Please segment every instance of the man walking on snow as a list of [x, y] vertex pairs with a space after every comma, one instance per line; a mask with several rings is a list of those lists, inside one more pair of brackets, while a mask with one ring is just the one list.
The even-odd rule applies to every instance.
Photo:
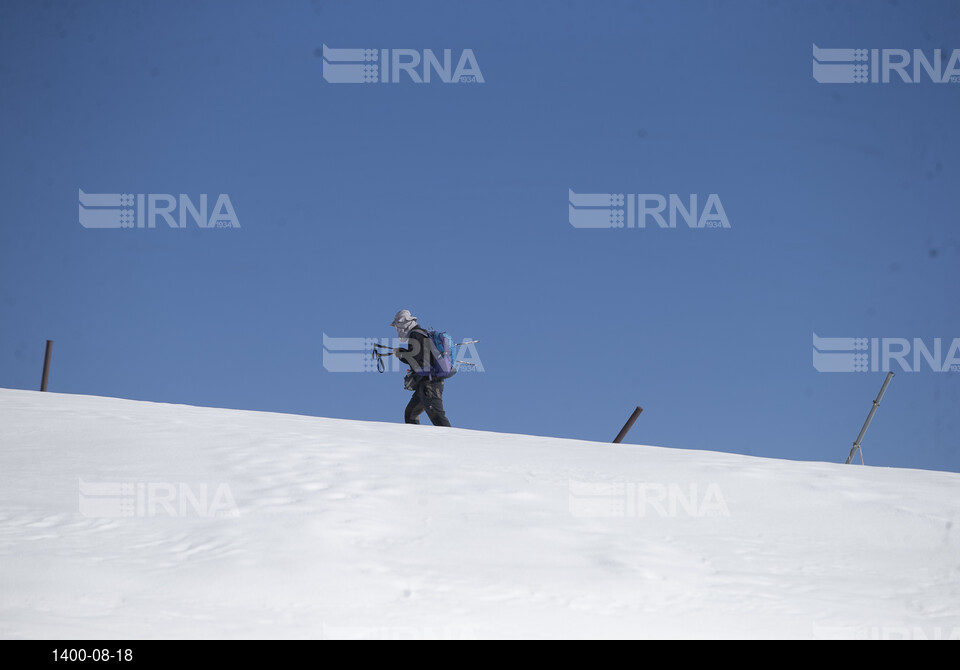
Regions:
[[[408, 424], [420, 424], [419, 416], [425, 411], [433, 426], [451, 426], [445, 414], [442, 401], [444, 380], [413, 374], [413, 395], [404, 412], [404, 421]], [[429, 368], [432, 349], [428, 333], [418, 325], [417, 318], [411, 315], [410, 310], [399, 310], [390, 325], [396, 328], [400, 342], [409, 342], [409, 347], [394, 349], [394, 353], [400, 361], [408, 365], [415, 371]]]

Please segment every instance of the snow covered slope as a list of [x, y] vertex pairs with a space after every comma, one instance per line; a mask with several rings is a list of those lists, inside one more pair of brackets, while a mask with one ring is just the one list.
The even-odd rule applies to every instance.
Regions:
[[960, 637], [960, 474], [774, 460], [719, 453], [228, 410], [0, 389], [0, 638], [929, 638]]

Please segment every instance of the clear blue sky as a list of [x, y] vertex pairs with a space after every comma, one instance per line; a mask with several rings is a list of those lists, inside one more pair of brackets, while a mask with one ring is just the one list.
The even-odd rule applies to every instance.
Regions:
[[[323, 337], [392, 337], [391, 316], [403, 307], [459, 339], [476, 337], [484, 371], [448, 381], [444, 400], [455, 427], [611, 441], [636, 404], [645, 409], [626, 442], [804, 460], [844, 461], [885, 373], [824, 373], [812, 366], [812, 336], [943, 339], [944, 351], [960, 334], [957, 289], [960, 284], [960, 84], [823, 84], [813, 80], [811, 47], [883, 49], [960, 50], [960, 5], [954, 2], [423, 2], [267, 1], [19, 2], [0, 4], [0, 195], [0, 387], [39, 389], [45, 339], [54, 339], [51, 391], [378, 421], [400, 421], [407, 398], [399, 374], [335, 373], [324, 368]], [[867, 464], [960, 471], [960, 372], [898, 371], [863, 444]], [[729, 229], [577, 229], [568, 222], [568, 192], [719, 195]], [[170, 229], [87, 229], [78, 222], [78, 191], [230, 197], [240, 229]], [[473, 51], [485, 83], [330, 84], [323, 79], [322, 45], [332, 48]]]

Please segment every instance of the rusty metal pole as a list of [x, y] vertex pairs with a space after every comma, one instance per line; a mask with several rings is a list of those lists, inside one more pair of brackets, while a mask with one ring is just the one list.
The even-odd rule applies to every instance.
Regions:
[[642, 407], [638, 406], [636, 408], [626, 423], [613, 441], [613, 443], [620, 443], [636, 421], [642, 411]]
[[45, 354], [41, 386], [40, 390], [45, 392], [47, 388], [52, 349], [53, 340], [47, 340]]

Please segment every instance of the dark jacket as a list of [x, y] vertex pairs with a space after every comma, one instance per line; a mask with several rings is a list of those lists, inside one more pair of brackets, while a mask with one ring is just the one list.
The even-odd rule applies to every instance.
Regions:
[[396, 355], [399, 360], [405, 364], [409, 365], [415, 372], [422, 370], [429, 370], [431, 358], [430, 357], [432, 350], [432, 343], [427, 332], [418, 325], [413, 328], [408, 336], [408, 347], [404, 348], [398, 348]]

